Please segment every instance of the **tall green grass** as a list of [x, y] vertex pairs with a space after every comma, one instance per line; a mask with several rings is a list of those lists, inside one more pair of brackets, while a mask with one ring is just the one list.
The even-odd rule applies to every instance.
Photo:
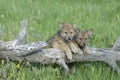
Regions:
[[[23, 19], [26, 18], [28, 19], [26, 42], [29, 42], [41, 40], [45, 40], [47, 39], [55, 33], [58, 29], [58, 23], [62, 22], [71, 23], [77, 23], [79, 29], [92, 29], [93, 33], [92, 37], [91, 38], [89, 46], [94, 47], [111, 47], [120, 34], [120, 26], [119, 28], [120, 22], [120, 1], [118, 0], [9, 0], [11, 1], [5, 0], [0, 0], [0, 40], [7, 41], [12, 40], [18, 33], [20, 29], [20, 24]], [[31, 68], [24, 65], [26, 63], [22, 63], [21, 69], [17, 71], [16, 69], [16, 65], [20, 63], [7, 62], [10, 64], [3, 64], [3, 66], [1, 61], [0, 70], [1, 72], [4, 68], [7, 72], [8, 80], [119, 80], [120, 76], [113, 72], [111, 72], [110, 67], [108, 67], [105, 63], [97, 62], [92, 62], [76, 63], [76, 70], [75, 72], [65, 76], [61, 76], [59, 71], [60, 67], [54, 68], [50, 65], [47, 66], [39, 64], [35, 64], [35, 65], [31, 64]], [[0, 75], [0, 78], [3, 79], [2, 75]]]

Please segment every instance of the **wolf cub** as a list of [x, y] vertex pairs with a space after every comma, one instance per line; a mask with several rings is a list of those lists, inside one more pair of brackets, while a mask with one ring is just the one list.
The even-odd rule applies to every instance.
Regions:
[[56, 48], [61, 50], [64, 51], [67, 58], [67, 59], [71, 60], [72, 58], [72, 53], [70, 48], [69, 45], [68, 45], [73, 38], [76, 34], [76, 25], [74, 24], [61, 23], [60, 25], [59, 23], [59, 29], [57, 33], [50, 38], [47, 42], [49, 47], [52, 48]]
[[78, 45], [79, 47], [83, 52], [83, 53], [87, 54], [88, 52], [88, 41], [90, 37], [92, 34], [93, 33], [89, 30], [77, 30], [77, 32], [75, 36], [75, 41]]

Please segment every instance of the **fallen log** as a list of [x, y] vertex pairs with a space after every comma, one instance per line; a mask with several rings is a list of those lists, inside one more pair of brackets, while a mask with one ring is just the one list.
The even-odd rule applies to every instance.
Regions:
[[31, 42], [31, 43], [24, 44], [24, 40], [26, 33], [27, 20], [25, 20], [27, 19], [23, 20], [20, 32], [17, 36], [16, 38], [11, 41], [6, 42], [2, 41], [0, 41], [0, 59], [4, 59], [8, 58], [8, 59], [13, 61], [26, 60], [30, 62], [33, 62], [47, 64], [57, 64], [61, 66], [65, 71], [66, 72], [70, 71], [69, 70], [69, 69], [66, 63], [78, 62], [91, 61], [99, 61], [107, 63], [109, 66], [113, 68], [113, 70], [120, 72], [119, 68], [116, 62], [116, 61], [120, 61], [120, 50], [118, 48], [120, 45], [120, 36], [118, 39], [115, 43], [112, 48], [89, 48], [89, 52], [88, 53], [90, 54], [85, 55], [73, 54], [73, 58], [74, 59], [70, 60], [65, 59], [65, 57], [64, 53], [60, 50], [55, 49], [51, 48], [46, 49], [43, 47], [47, 46], [47, 43], [44, 41]]

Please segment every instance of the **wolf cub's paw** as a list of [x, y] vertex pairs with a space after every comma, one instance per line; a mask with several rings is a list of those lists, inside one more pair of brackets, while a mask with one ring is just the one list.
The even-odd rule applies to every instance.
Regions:
[[86, 47], [83, 51], [84, 54], [89, 54], [89, 49], [87, 48]]
[[68, 60], [72, 60], [72, 54], [70, 55], [66, 55]]
[[83, 51], [80, 49], [79, 48], [78, 53], [79, 55], [83, 55]]
[[66, 53], [66, 56], [68, 60], [72, 60], [72, 52], [68, 50]]
[[73, 53], [79, 53], [79, 52], [78, 48], [74, 47], [72, 47], [71, 50]]

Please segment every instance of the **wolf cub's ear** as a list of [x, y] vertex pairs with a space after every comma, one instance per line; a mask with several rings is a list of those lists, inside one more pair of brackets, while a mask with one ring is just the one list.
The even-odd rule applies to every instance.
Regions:
[[63, 27], [64, 23], [58, 23], [59, 30], [60, 29]]
[[75, 30], [77, 25], [76, 24], [76, 23], [73, 23], [72, 26]]
[[80, 29], [76, 29], [76, 32], [80, 32]]
[[91, 30], [87, 30], [89, 37], [92, 35], [92, 31]]

